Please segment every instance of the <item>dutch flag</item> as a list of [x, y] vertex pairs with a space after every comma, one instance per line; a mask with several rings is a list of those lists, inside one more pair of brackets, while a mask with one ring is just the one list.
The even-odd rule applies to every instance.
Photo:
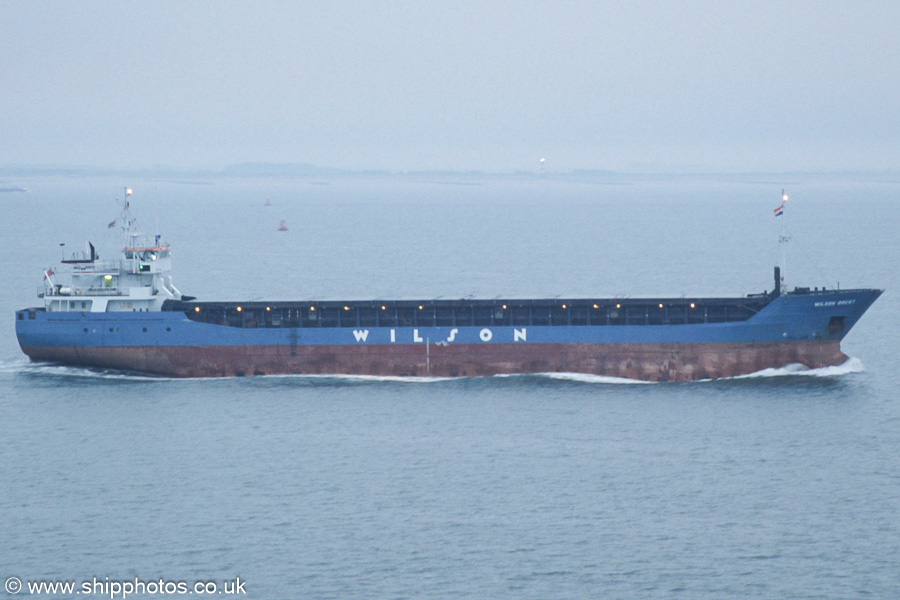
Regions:
[[783, 215], [784, 209], [784, 204], [782, 204], [782, 205], [775, 209], [774, 210], [774, 216], [778, 217], [779, 216]]

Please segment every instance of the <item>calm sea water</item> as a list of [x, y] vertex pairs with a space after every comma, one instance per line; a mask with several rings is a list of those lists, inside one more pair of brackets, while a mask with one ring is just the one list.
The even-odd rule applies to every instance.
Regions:
[[[3, 287], [0, 296], [0, 579], [149, 580], [223, 582], [240, 577], [252, 598], [890, 598], [900, 596], [900, 317], [896, 290], [900, 288], [900, 183], [838, 180], [652, 182], [606, 185], [549, 182], [449, 184], [393, 181], [243, 181], [185, 182], [49, 178], [0, 181], [28, 192], [0, 194]], [[790, 194], [787, 284], [886, 288], [886, 292], [843, 342], [851, 362], [841, 368], [798, 373], [788, 369], [743, 379], [683, 384], [625, 384], [583, 376], [525, 376], [449, 380], [280, 377], [215, 380], [170, 380], [27, 363], [14, 338], [13, 310], [34, 304], [42, 269], [89, 238], [103, 250], [114, 251], [118, 240], [106, 230], [124, 185], [134, 187], [133, 203], [146, 230], [160, 229], [175, 248], [177, 286], [203, 299], [738, 294], [770, 289], [780, 224], [772, 215], [784, 186]], [[274, 231], [283, 218], [290, 231]]]

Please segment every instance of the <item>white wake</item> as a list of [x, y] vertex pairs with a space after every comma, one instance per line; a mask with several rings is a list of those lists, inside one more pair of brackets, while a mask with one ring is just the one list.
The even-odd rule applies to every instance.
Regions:
[[820, 377], [837, 377], [855, 373], [860, 373], [865, 372], [865, 368], [861, 360], [855, 357], [851, 357], [841, 365], [819, 368], [809, 368], [800, 364], [791, 364], [777, 368], [769, 368], [753, 373], [734, 377], [729, 379], [769, 378], [791, 376]]

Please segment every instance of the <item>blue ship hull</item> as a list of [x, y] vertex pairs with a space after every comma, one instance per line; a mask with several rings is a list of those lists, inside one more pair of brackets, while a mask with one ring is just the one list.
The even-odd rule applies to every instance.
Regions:
[[[533, 307], [527, 319], [517, 323], [510, 316], [492, 317], [478, 325], [477, 317], [458, 324], [459, 314], [449, 314], [447, 325], [436, 325], [445, 306], [433, 308], [434, 302], [402, 304], [432, 311], [428, 320], [414, 314], [410, 325], [397, 316], [389, 326], [377, 320], [363, 325], [366, 306], [377, 312], [377, 303], [324, 303], [318, 314], [325, 315], [333, 304], [337, 321], [328, 325], [301, 319], [289, 324], [290, 310], [280, 312], [276, 323], [271, 320], [270, 306], [258, 302], [254, 305], [185, 303], [157, 312], [48, 312], [42, 308], [17, 311], [16, 332], [23, 351], [33, 359], [146, 372], [170, 376], [223, 376], [284, 373], [326, 373], [461, 376], [558, 371], [579, 372], [660, 381], [676, 381], [734, 376], [793, 363], [816, 367], [838, 364], [847, 358], [840, 352], [840, 341], [882, 292], [878, 290], [798, 291], [758, 300], [759, 310], [746, 318], [708, 322], [698, 315], [700, 308], [716, 302], [669, 299], [630, 301], [624, 322], [615, 300], [574, 300], [562, 305], [561, 320], [552, 325], [536, 317]], [[536, 303], [537, 301], [492, 301], [491, 308], [501, 313], [498, 302]], [[221, 313], [221, 322], [202, 322], [201, 318], [211, 319]], [[742, 298], [728, 301], [738, 307]], [[587, 309], [582, 318], [576, 307]]]

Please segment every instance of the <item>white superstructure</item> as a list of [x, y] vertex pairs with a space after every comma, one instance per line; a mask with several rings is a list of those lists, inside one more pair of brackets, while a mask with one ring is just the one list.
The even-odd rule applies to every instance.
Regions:
[[[120, 218], [110, 224], [110, 228], [120, 222], [123, 235], [123, 247], [117, 260], [102, 260], [90, 241], [83, 253], [65, 258], [61, 261], [60, 274], [51, 269], [44, 272], [44, 280], [37, 295], [43, 299], [47, 311], [109, 312], [118, 311], [160, 311], [164, 300], [182, 300], [182, 295], [172, 282], [171, 272], [172, 266], [170, 245], [160, 243], [160, 235], [150, 237], [135, 231], [135, 222], [130, 213], [129, 197], [131, 190], [126, 188], [124, 206]], [[68, 284], [58, 283], [57, 277], [70, 280]]]

